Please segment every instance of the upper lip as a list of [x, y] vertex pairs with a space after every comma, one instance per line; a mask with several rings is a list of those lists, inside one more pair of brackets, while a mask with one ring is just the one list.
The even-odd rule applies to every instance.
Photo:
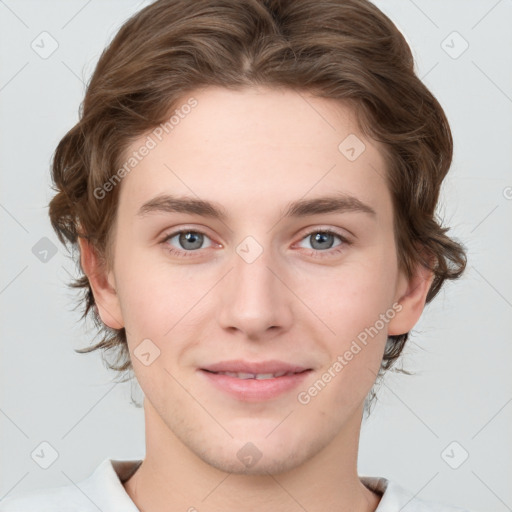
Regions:
[[226, 372], [241, 373], [264, 374], [271, 374], [283, 372], [290, 373], [290, 372], [297, 373], [310, 369], [304, 366], [292, 364], [277, 360], [257, 361], [253, 362], [242, 360], [230, 360], [226, 361], [223, 361], [203, 367], [201, 369], [213, 372]]

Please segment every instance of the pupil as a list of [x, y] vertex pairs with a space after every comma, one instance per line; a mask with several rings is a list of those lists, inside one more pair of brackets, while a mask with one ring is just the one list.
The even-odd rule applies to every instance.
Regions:
[[[319, 232], [314, 235], [314, 241], [312, 244], [313, 247], [316, 248], [315, 245], [317, 242], [321, 244], [326, 242], [325, 241], [330, 237], [331, 239], [333, 235], [332, 235], [328, 233], [323, 233]], [[323, 246], [317, 247], [319, 248], [325, 248], [327, 247]], [[327, 244], [329, 245], [329, 249], [331, 244]]]
[[[182, 233], [180, 237], [180, 244], [186, 248], [191, 249], [197, 249], [201, 247], [202, 243], [201, 235], [199, 233], [189, 232], [185, 232], [187, 233]], [[186, 243], [192, 243], [192, 247], [184, 245]]]

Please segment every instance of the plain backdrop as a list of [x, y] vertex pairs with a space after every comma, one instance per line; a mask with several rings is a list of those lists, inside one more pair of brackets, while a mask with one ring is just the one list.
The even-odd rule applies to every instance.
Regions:
[[[380, 390], [378, 403], [362, 428], [358, 474], [392, 478], [419, 496], [481, 511], [512, 511], [512, 382], [510, 369], [512, 358], [512, 150], [512, 2], [508, 0], [449, 1], [391, 0], [375, 2], [396, 23], [412, 47], [418, 74], [442, 104], [452, 127], [455, 147], [453, 167], [443, 189], [439, 213], [454, 236], [468, 247], [468, 269], [461, 281], [450, 283], [426, 309], [411, 338], [401, 363], [416, 375], [389, 375]], [[49, 163], [59, 139], [76, 123], [86, 84], [101, 52], [127, 18], [149, 2], [122, 0], [63, 0], [57, 1], [1, 0], [0, 5], [0, 188], [1, 255], [0, 278], [1, 343], [0, 364], [0, 497], [51, 486], [67, 485], [85, 479], [104, 458], [139, 459], [145, 456], [143, 410], [132, 405], [130, 396], [143, 397], [137, 385], [115, 383], [98, 352], [77, 355], [73, 349], [88, 346], [94, 336], [91, 327], [79, 322], [79, 313], [73, 310], [74, 292], [65, 287], [76, 268], [50, 226], [47, 206], [51, 197]], [[57, 459], [46, 470], [33, 460], [42, 446], [55, 451]]]

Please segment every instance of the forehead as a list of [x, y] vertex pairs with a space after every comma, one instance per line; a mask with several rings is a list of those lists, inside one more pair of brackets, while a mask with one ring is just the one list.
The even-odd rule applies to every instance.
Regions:
[[301, 197], [336, 192], [347, 193], [376, 206], [389, 200], [385, 179], [385, 161], [381, 147], [360, 132], [354, 112], [347, 104], [331, 99], [319, 98], [309, 94], [286, 89], [256, 88], [238, 90], [210, 87], [187, 95], [169, 113], [169, 122], [154, 129], [132, 143], [124, 155], [125, 161], [145, 145], [151, 148], [133, 167], [122, 181], [120, 207], [134, 215], [143, 204], [155, 196], [166, 193], [210, 200], [260, 213], [264, 203], [281, 204]]

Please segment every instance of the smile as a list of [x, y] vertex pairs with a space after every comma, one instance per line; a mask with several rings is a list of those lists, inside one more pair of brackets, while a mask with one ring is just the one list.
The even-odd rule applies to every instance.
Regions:
[[225, 371], [221, 372], [215, 372], [202, 369], [198, 372], [205, 377], [208, 383], [225, 394], [239, 401], [246, 402], [260, 402], [281, 397], [286, 397], [286, 394], [297, 388], [312, 371], [311, 369], [295, 372], [258, 373], [232, 372]]
[[231, 372], [225, 371], [227, 372], [211, 372], [220, 375], [227, 375], [227, 376], [245, 380], [250, 379], [265, 380], [284, 376], [293, 375], [297, 372], [288, 372], [266, 373], [261, 373], [257, 374], [240, 372]]

